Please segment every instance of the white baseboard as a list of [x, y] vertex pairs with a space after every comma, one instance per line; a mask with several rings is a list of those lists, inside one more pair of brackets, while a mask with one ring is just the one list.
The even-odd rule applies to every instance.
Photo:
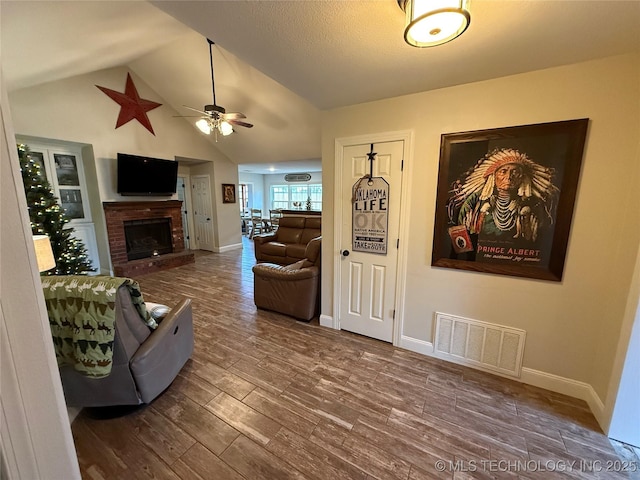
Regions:
[[586, 401], [599, 424], [604, 426], [605, 414], [605, 407], [602, 401], [591, 385], [587, 383], [524, 367], [523, 366], [520, 380], [524, 383], [556, 392]]
[[418, 353], [430, 356], [434, 355], [433, 354], [433, 343], [411, 337], [402, 335], [400, 339], [399, 347]]
[[222, 253], [227, 251], [234, 250], [239, 248], [241, 249], [243, 248], [242, 243], [236, 243], [238, 244], [233, 244], [220, 247], [215, 247], [213, 251], [216, 253]]
[[334, 326], [333, 317], [328, 315], [320, 315], [319, 319], [319, 323], [321, 326], [330, 328], [335, 329], [336, 327]]

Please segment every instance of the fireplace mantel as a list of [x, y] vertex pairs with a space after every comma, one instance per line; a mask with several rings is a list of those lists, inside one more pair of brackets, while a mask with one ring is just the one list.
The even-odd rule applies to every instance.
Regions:
[[114, 202], [103, 202], [103, 207], [106, 212], [108, 208], [110, 211], [151, 210], [161, 210], [169, 208], [174, 208], [180, 210], [182, 204], [182, 200], [166, 200], [164, 201], [136, 201]]
[[[195, 261], [193, 252], [185, 251], [181, 211], [182, 201], [178, 200], [169, 200], [165, 201], [115, 202], [103, 202], [108, 235], [109, 245], [114, 274], [118, 276], [130, 276], [136, 273], [141, 274], [168, 268], [171, 268]], [[124, 222], [133, 220], [150, 219], [155, 218], [169, 218], [171, 223], [171, 233], [173, 253], [129, 261], [127, 257]]]

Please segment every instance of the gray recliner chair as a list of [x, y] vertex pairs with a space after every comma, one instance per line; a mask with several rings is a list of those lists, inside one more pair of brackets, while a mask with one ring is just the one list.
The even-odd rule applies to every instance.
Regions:
[[155, 330], [151, 330], [144, 322], [135, 306], [129, 289], [123, 284], [117, 290], [115, 297], [115, 334], [113, 342], [113, 349], [111, 373], [107, 377], [95, 378], [84, 375], [69, 365], [60, 365], [60, 373], [67, 406], [94, 407], [148, 404], [169, 386], [192, 354], [194, 345], [191, 300], [186, 298], [171, 308]]

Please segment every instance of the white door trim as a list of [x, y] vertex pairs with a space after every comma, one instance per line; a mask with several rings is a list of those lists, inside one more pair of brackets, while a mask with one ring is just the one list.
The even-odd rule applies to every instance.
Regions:
[[187, 208], [187, 229], [185, 230], [183, 224], [183, 231], [184, 235], [189, 237], [189, 250], [195, 250], [194, 246], [195, 238], [193, 210], [191, 195], [192, 188], [191, 187], [191, 174], [178, 174], [178, 179], [183, 178], [185, 182], [185, 197], [184, 204], [181, 209]]
[[339, 316], [341, 292], [340, 285], [340, 247], [342, 240], [342, 229], [343, 215], [341, 205], [343, 199], [341, 195], [343, 185], [341, 172], [344, 159], [343, 154], [345, 148], [349, 146], [384, 142], [403, 141], [403, 170], [400, 201], [400, 222], [399, 229], [400, 243], [398, 251], [398, 264], [395, 301], [395, 315], [393, 335], [393, 346], [399, 346], [403, 327], [407, 263], [408, 258], [409, 206], [411, 182], [413, 143], [413, 131], [407, 130], [363, 135], [350, 137], [339, 138], [335, 140], [334, 188], [334, 236], [333, 303], [333, 315], [332, 328], [340, 330]]

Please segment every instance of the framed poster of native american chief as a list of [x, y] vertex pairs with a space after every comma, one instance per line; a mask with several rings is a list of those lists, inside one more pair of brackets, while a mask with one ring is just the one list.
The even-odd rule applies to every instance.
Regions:
[[432, 261], [433, 266], [556, 281], [561, 281], [588, 124], [588, 118], [556, 122], [459, 133], [442, 134], [441, 143], [437, 199]]

